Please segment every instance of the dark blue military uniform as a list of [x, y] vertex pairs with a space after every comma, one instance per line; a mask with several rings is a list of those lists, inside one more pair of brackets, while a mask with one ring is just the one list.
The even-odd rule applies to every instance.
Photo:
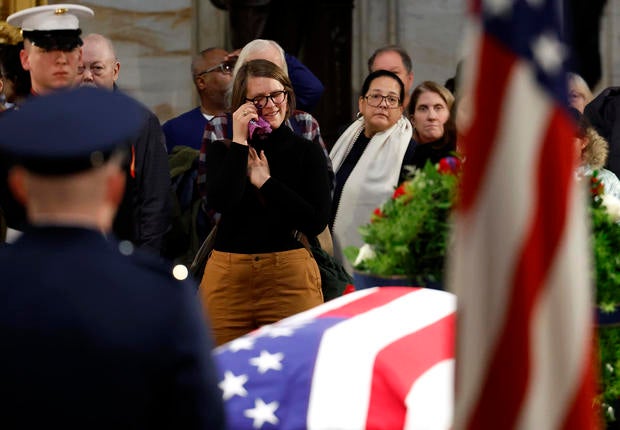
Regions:
[[[80, 226], [32, 223], [15, 242], [0, 249], [0, 428], [117, 429], [219, 429], [225, 427], [221, 393], [210, 353], [213, 345], [206, 319], [200, 308], [193, 283], [172, 278], [170, 267], [154, 256], [143, 254], [94, 229]], [[12, 161], [39, 175], [52, 177], [85, 170], [103, 163], [117, 147], [131, 141], [141, 110], [129, 96], [92, 88], [82, 88], [39, 97], [18, 110], [0, 118], [0, 156], [10, 156]]]

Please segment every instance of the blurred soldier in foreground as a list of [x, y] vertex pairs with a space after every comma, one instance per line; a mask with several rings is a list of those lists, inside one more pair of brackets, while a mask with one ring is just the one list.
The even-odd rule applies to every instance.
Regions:
[[122, 166], [129, 144], [138, 132], [143, 108], [128, 96], [93, 88], [81, 88], [32, 99], [19, 110], [7, 113], [0, 118], [0, 156], [11, 159], [8, 181], [15, 196], [26, 208], [29, 225], [12, 245], [0, 248], [0, 341], [3, 351], [0, 355], [0, 395], [3, 399], [2, 423], [4, 428], [53, 428], [74, 429], [153, 428], [224, 429], [221, 392], [216, 384], [215, 369], [210, 355], [212, 341], [191, 284], [173, 278], [168, 267], [155, 257], [137, 250], [130, 255], [111, 235], [112, 220], [123, 196], [125, 177]]

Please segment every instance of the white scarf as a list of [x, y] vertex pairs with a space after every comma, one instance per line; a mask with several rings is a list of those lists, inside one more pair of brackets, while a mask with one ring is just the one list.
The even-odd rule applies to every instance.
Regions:
[[[343, 187], [333, 227], [334, 256], [352, 274], [352, 266], [344, 256], [343, 249], [349, 246], [361, 246], [363, 242], [358, 230], [360, 226], [368, 223], [374, 210], [391, 197], [398, 184], [400, 170], [407, 148], [412, 137], [412, 127], [408, 119], [402, 116], [397, 123], [388, 129], [377, 133], [372, 137], [362, 155], [355, 166]], [[364, 128], [364, 119], [360, 118], [352, 123], [339, 138], [332, 148], [330, 155], [335, 173], [339, 170], [350, 150]]]

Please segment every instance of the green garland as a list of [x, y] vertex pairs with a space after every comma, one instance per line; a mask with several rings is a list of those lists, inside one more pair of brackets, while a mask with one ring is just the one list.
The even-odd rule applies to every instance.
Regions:
[[[620, 302], [620, 224], [611, 217], [603, 203], [602, 196], [602, 185], [597, 177], [597, 172], [594, 172], [591, 183], [591, 191], [592, 199], [590, 210], [592, 225], [593, 256], [594, 260], [596, 288], [596, 303], [601, 313], [612, 313]], [[598, 327], [598, 348], [601, 377], [601, 392], [596, 400], [602, 406], [606, 422], [616, 421], [619, 413], [612, 408], [620, 398], [620, 321], [618, 325]]]
[[[449, 217], [456, 194], [460, 161], [454, 157], [447, 157], [435, 165], [428, 160], [423, 169], [412, 171], [411, 175], [395, 191], [392, 197], [375, 210], [369, 223], [360, 227], [359, 231], [365, 244], [371, 245], [375, 255], [355, 265], [355, 269], [381, 276], [403, 275], [421, 284], [431, 281], [440, 283], [443, 279], [444, 263], [449, 235]], [[344, 249], [345, 256], [353, 263], [360, 252], [359, 248], [350, 246]]]
[[[356, 269], [383, 276], [404, 275], [418, 282], [441, 281], [449, 229], [449, 215], [455, 196], [458, 177], [440, 166], [429, 163], [421, 170], [416, 172], [395, 191], [393, 196], [372, 214], [370, 222], [359, 229], [365, 243], [371, 245], [374, 254], [356, 265]], [[614, 220], [603, 203], [603, 187], [595, 171], [591, 179], [591, 198], [590, 213], [592, 225], [592, 240], [596, 287], [596, 304], [601, 312], [613, 312], [620, 303], [620, 223]], [[620, 412], [612, 408], [620, 399], [620, 321], [617, 326], [599, 326], [597, 332], [598, 349], [601, 377], [601, 391], [595, 400], [603, 409], [606, 421], [610, 422], [620, 418]], [[347, 247], [344, 253], [351, 262], [355, 261], [360, 251], [357, 247]]]

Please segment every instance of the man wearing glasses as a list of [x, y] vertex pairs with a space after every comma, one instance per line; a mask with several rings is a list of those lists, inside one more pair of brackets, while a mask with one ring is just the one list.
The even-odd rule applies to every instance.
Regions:
[[[126, 168], [127, 184], [123, 201], [114, 221], [114, 233], [120, 240], [127, 240], [139, 247], [157, 255], [161, 254], [164, 235], [169, 225], [170, 203], [169, 199], [170, 177], [164, 136], [158, 118], [148, 108], [144, 107], [144, 121], [139, 136], [132, 144], [131, 160]], [[83, 54], [82, 60], [77, 68], [76, 84], [82, 86], [98, 87], [112, 91], [118, 91], [116, 82], [119, 77], [120, 66], [112, 42], [102, 35], [93, 33], [84, 37]]]
[[211, 47], [202, 51], [193, 58], [191, 66], [191, 72], [193, 81], [200, 100], [200, 105], [193, 109], [167, 121], [162, 127], [166, 138], [167, 152], [172, 153], [172, 148], [179, 145], [187, 146], [199, 150], [202, 143], [203, 134], [208, 121], [212, 120], [216, 116], [225, 115], [228, 110], [226, 92], [231, 80], [232, 72], [236, 59], [236, 55], [230, 54], [225, 50], [217, 47]]

